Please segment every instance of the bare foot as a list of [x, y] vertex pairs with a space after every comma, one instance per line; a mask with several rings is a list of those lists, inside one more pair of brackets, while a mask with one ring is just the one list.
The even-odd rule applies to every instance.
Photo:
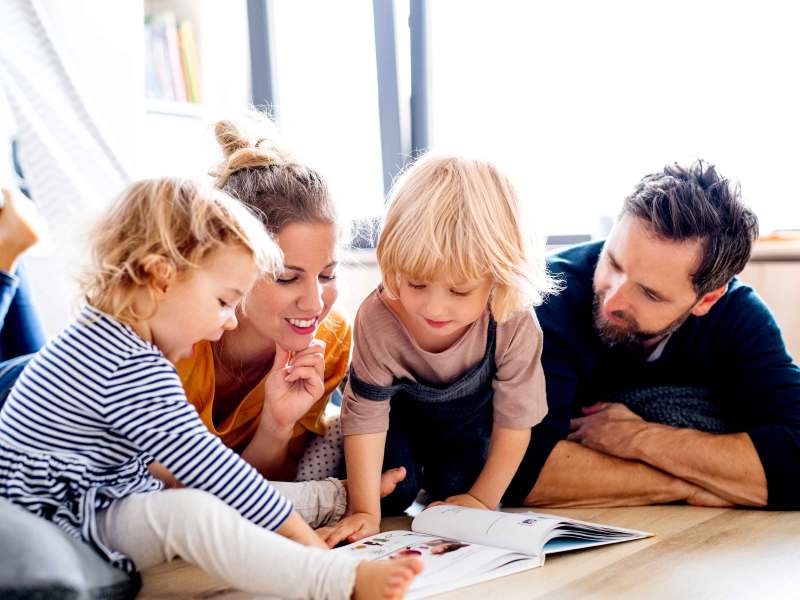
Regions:
[[40, 236], [40, 229], [36, 209], [32, 202], [20, 192], [2, 188], [3, 204], [0, 210], [0, 270], [11, 273], [15, 268], [19, 256], [38, 241]]
[[424, 565], [421, 559], [413, 557], [404, 559], [372, 561], [363, 561], [357, 566], [355, 587], [353, 595], [354, 600], [388, 600], [401, 599], [414, 578], [422, 571]]
[[[402, 481], [406, 475], [406, 469], [402, 466], [385, 471], [381, 476], [380, 485], [380, 497], [382, 498], [387, 496], [394, 491], [398, 483]], [[347, 491], [347, 507], [345, 511], [344, 516], [352, 514], [350, 502], [350, 494], [347, 480], [342, 480], [342, 483]]]
[[403, 467], [397, 467], [386, 471], [381, 475], [380, 488], [380, 494], [381, 498], [386, 497], [394, 491], [398, 483], [405, 479], [406, 473], [406, 469]]

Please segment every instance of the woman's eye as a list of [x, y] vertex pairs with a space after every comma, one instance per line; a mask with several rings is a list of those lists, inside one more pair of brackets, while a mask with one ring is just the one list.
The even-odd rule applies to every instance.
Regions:
[[296, 277], [284, 278], [277, 278], [275, 282], [281, 285], [285, 285], [290, 284], [298, 280], [296, 279], [299, 279], [295, 276]]
[[229, 309], [233, 308], [233, 305], [229, 303], [222, 299], [218, 299], [219, 302], [221, 307], [224, 308]]
[[337, 277], [337, 273], [333, 273], [329, 275], [325, 275], [321, 274], [319, 275], [319, 279], [323, 281], [328, 282], [335, 280]]

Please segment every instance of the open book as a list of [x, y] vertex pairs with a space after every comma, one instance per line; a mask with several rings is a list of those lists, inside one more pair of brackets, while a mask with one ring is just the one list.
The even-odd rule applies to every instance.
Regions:
[[653, 535], [646, 532], [603, 525], [532, 512], [512, 513], [472, 509], [449, 505], [440, 505], [423, 511], [412, 520], [411, 531], [390, 531], [371, 536], [334, 551], [348, 553], [356, 558], [377, 559], [416, 555], [422, 557], [426, 566], [409, 589], [408, 598], [421, 598], [483, 581], [542, 566], [545, 554], [560, 552], [644, 538]]

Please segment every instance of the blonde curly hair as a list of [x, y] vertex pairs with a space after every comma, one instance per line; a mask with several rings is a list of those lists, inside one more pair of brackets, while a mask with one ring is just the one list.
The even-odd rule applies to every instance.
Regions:
[[242, 204], [221, 191], [185, 179], [166, 178], [139, 181], [126, 188], [96, 225], [91, 234], [92, 260], [81, 281], [82, 295], [87, 303], [127, 324], [152, 316], [137, 313], [133, 305], [133, 292], [144, 287], [148, 289], [155, 307], [156, 293], [152, 283], [155, 277], [169, 281], [195, 268], [213, 251], [223, 246], [240, 245], [251, 252], [255, 264], [262, 274], [274, 277], [282, 270], [282, 254], [258, 218]]

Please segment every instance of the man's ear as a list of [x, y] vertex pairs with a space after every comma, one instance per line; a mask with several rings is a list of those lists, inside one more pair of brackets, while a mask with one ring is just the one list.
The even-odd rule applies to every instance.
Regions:
[[721, 297], [726, 293], [728, 286], [726, 283], [725, 285], [709, 292], [702, 296], [692, 309], [691, 314], [698, 317], [706, 315]]

